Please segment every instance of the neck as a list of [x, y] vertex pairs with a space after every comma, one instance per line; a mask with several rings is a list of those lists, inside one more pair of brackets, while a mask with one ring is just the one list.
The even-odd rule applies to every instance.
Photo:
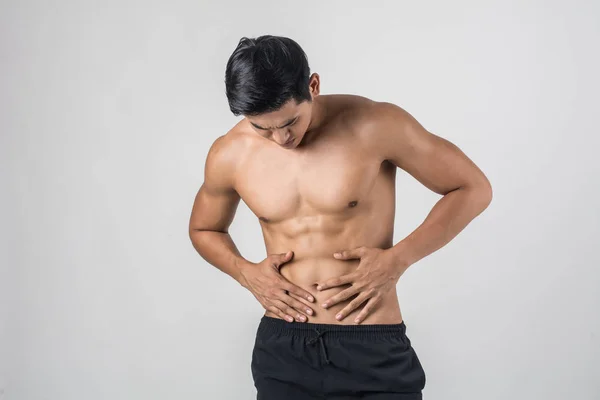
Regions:
[[327, 114], [324, 100], [322, 96], [318, 96], [313, 99], [313, 106], [311, 120], [307, 129], [306, 134], [310, 133], [323, 125], [326, 119]]

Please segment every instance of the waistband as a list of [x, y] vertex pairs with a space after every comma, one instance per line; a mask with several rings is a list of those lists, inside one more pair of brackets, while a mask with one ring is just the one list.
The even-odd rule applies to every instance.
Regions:
[[352, 324], [348, 325], [320, 323], [300, 322], [295, 321], [291, 322], [278, 318], [263, 315], [258, 326], [258, 334], [271, 334], [292, 335], [309, 337], [313, 337], [316, 332], [327, 333], [328, 337], [362, 338], [366, 339], [384, 337], [391, 337], [405, 334], [406, 330], [406, 326], [404, 322], [393, 324]]

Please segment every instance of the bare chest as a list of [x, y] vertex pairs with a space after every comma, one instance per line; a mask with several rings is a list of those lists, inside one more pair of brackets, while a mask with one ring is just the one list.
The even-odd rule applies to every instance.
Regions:
[[308, 152], [297, 152], [270, 148], [259, 151], [246, 161], [237, 176], [237, 190], [244, 201], [256, 216], [265, 222], [277, 222], [296, 217], [327, 216], [342, 215], [364, 207], [371, 203], [386, 172], [382, 164], [362, 153], [360, 147], [347, 144], [343, 146], [330, 146]]

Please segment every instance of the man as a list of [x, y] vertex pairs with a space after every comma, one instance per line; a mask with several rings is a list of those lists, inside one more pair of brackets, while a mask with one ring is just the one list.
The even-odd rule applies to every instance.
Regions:
[[[194, 247], [206, 261], [232, 277], [253, 294], [266, 310], [258, 326], [251, 368], [259, 399], [272, 400], [357, 398], [376, 399], [421, 399], [426, 375], [408, 337], [396, 294], [396, 283], [409, 266], [445, 245], [490, 204], [492, 188], [484, 174], [457, 146], [423, 128], [408, 112], [393, 104], [351, 95], [319, 95], [320, 76], [310, 72], [306, 55], [298, 44], [289, 38], [266, 35], [254, 39], [242, 38], [226, 66], [226, 93], [231, 111], [245, 118], [213, 142], [206, 159], [204, 181], [195, 198], [188, 229]], [[420, 226], [400, 243], [392, 243], [395, 209], [395, 169], [402, 168], [431, 190], [443, 196]], [[256, 263], [244, 259], [227, 232], [242, 198], [261, 224], [268, 257]]]

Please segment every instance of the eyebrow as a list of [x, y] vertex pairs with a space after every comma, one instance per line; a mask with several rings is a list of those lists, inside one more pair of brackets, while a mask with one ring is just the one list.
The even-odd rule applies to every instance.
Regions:
[[[275, 128], [276, 129], [284, 128], [294, 122], [298, 117], [297, 116], [289, 120], [283, 125], [279, 127]], [[252, 125], [258, 129], [264, 130], [273, 129], [271, 128], [265, 128], [258, 125], [252, 122], [251, 123]]]

